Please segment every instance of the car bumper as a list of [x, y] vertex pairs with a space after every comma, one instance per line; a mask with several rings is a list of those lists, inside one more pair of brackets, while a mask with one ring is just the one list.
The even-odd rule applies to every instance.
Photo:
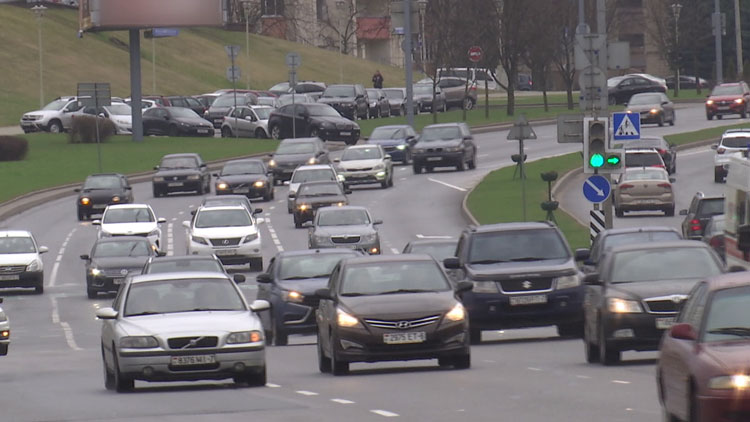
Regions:
[[750, 420], [750, 393], [731, 390], [711, 390], [710, 395], [702, 394], [697, 397], [698, 402], [699, 416], [698, 420], [716, 422], [726, 422], [745, 421]]
[[175, 192], [189, 192], [198, 191], [204, 181], [200, 180], [187, 180], [163, 182], [153, 182], [153, 189], [164, 193]]
[[674, 196], [671, 194], [664, 194], [664, 195], [644, 197], [636, 197], [629, 195], [620, 195], [617, 200], [617, 207], [624, 211], [647, 210], [662, 210], [668, 208], [674, 208], [675, 204]]
[[243, 195], [252, 198], [265, 196], [270, 193], [271, 187], [269, 184], [264, 184], [263, 187], [230, 187], [223, 189], [219, 189], [218, 186], [215, 186], [216, 195]]
[[420, 166], [454, 166], [460, 164], [463, 158], [463, 152], [454, 152], [456, 153], [428, 154], [412, 154], [413, 164]]
[[0, 288], [23, 287], [35, 287], [43, 285], [43, 271], [35, 272], [30, 272], [26, 271], [18, 274], [4, 274], [0, 275]]
[[728, 105], [719, 105], [715, 104], [711, 105], [706, 105], [706, 114], [709, 115], [742, 114], [746, 109], [746, 103], [732, 103]]
[[379, 183], [385, 180], [387, 175], [386, 170], [382, 170], [362, 171], [347, 172], [345, 171], [338, 173], [343, 176], [346, 184], [360, 184]]
[[[186, 351], [180, 350], [155, 352], [133, 351], [120, 351], [118, 355], [118, 361], [121, 373], [125, 376], [140, 380], [151, 381], [168, 381], [214, 379], [222, 379], [253, 372], [265, 367], [265, 349], [263, 345], [233, 348], [230, 350], [214, 349], [210, 351], [193, 349]], [[215, 363], [210, 365], [183, 366], [177, 367], [171, 365], [171, 356], [200, 355], [209, 355], [215, 355]]]
[[25, 121], [21, 120], [20, 125], [21, 129], [26, 133], [31, 132], [38, 132], [47, 131], [48, 123], [47, 121], [40, 121], [42, 120], [34, 121]]
[[379, 240], [374, 242], [343, 243], [334, 243], [330, 241], [322, 243], [317, 243], [313, 240], [310, 245], [310, 249], [329, 248], [340, 248], [356, 250], [368, 254], [373, 255], [380, 254], [381, 252]]
[[360, 135], [360, 130], [358, 129], [345, 130], [333, 129], [321, 129], [318, 136], [322, 139], [328, 141], [340, 141], [344, 142], [355, 141], [359, 139]]
[[676, 314], [655, 314], [641, 313], [639, 314], [609, 314], [602, 318], [604, 325], [604, 338], [608, 346], [614, 350], [627, 351], [625, 350], [647, 351], [658, 350], [664, 332], [673, 322]]
[[249, 263], [252, 259], [262, 258], [262, 247], [260, 238], [253, 241], [235, 246], [227, 247], [221, 247], [201, 244], [196, 242], [190, 241], [188, 248], [188, 255], [211, 255], [215, 254], [223, 264], [244, 264]]
[[87, 277], [87, 289], [93, 290], [97, 292], [117, 292], [124, 281], [126, 275], [116, 276], [109, 276], [99, 275], [101, 276], [91, 277], [92, 276]]

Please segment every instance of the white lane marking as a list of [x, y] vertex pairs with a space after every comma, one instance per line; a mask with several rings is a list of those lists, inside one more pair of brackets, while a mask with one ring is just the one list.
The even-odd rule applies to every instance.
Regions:
[[70, 326], [67, 322], [60, 322], [61, 327], [63, 328], [66, 340], [70, 348], [76, 351], [82, 351], [83, 349], [78, 346], [75, 341], [72, 330]]
[[284, 249], [278, 236], [276, 232], [271, 223], [270, 214], [266, 213], [265, 224], [271, 236], [273, 242], [279, 252], [283, 252]]
[[52, 322], [57, 325], [60, 321], [59, 314], [59, 310], [57, 300], [55, 296], [50, 296], [51, 304], [52, 304], [51, 309], [52, 307], [51, 316]]
[[279, 388], [282, 386], [280, 385], [271, 383], [267, 383], [266, 386], [266, 387], [273, 388]]
[[399, 414], [392, 412], [384, 410], [376, 410], [378, 409], [369, 411], [373, 413], [384, 417], [397, 417], [400, 415]]
[[416, 237], [420, 239], [451, 239], [452, 237], [453, 236], [437, 235], [430, 235], [416, 234]]
[[50, 287], [54, 287], [56, 283], [58, 268], [59, 270], [59, 265], [62, 260], [66, 247], [71, 238], [77, 229], [77, 227], [71, 230], [67, 235], [62, 244], [55, 259], [55, 260], [48, 285]]
[[679, 157], [701, 154], [713, 152], [711, 149], [698, 149], [696, 150], [688, 151], [679, 153]]
[[399, 250], [395, 248], [392, 248], [390, 249], [393, 254], [399, 254], [400, 252]]
[[331, 401], [336, 403], [343, 404], [354, 404], [355, 402], [350, 400], [334, 398], [335, 399], [331, 399]]
[[180, 211], [179, 210], [178, 215], [183, 215], [184, 213], [184, 211]]
[[542, 369], [541, 368], [531, 367], [527, 367], [528, 370], [535, 371], [542, 371]]
[[612, 383], [621, 384], [630, 384], [630, 382], [628, 381], [616, 380], [612, 380]]
[[300, 395], [309, 396], [315, 396], [319, 395], [318, 393], [304, 390], [299, 390], [295, 392]]
[[496, 363], [496, 361], [492, 360], [485, 360], [482, 362], [489, 363]]
[[171, 256], [174, 255], [174, 225], [173, 223], [169, 223], [167, 227], [167, 255]]
[[55, 285], [56, 280], [58, 271], [59, 269], [60, 263], [59, 261], [54, 263], [51, 274], [49, 283], [48, 284], [49, 287], [54, 287]]
[[467, 189], [450, 184], [436, 179], [430, 178], [428, 178], [428, 180], [445, 186], [462, 192], [466, 192], [468, 190]]
[[406, 181], [409, 179], [405, 177], [402, 178], [399, 178], [399, 181]]
[[591, 377], [583, 375], [576, 375], [576, 378], [583, 379], [590, 379]]
[[177, 219], [178, 218], [174, 217], [170, 220], [174, 222], [175, 221], [177, 221]]
[[[270, 206], [269, 208], [270, 210], [274, 210], [275, 208], [275, 206]], [[281, 202], [280, 200], [279, 202]]]
[[477, 157], [479, 158], [486, 157], [487, 157], [491, 154], [478, 154]]

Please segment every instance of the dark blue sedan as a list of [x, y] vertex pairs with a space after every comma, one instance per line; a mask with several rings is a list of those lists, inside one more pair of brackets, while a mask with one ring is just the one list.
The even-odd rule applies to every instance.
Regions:
[[390, 155], [393, 161], [397, 161], [408, 165], [411, 161], [411, 147], [416, 140], [417, 134], [411, 126], [407, 125], [389, 125], [375, 128], [366, 142], [370, 144], [378, 144], [382, 146], [386, 153]]

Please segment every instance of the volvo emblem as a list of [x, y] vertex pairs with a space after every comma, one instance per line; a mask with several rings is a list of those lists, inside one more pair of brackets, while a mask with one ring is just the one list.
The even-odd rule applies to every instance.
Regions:
[[400, 329], [406, 329], [411, 328], [411, 322], [409, 321], [400, 321], [395, 325]]
[[529, 289], [532, 287], [532, 283], [530, 281], [526, 280], [522, 282], [522, 286], [523, 288], [528, 290]]

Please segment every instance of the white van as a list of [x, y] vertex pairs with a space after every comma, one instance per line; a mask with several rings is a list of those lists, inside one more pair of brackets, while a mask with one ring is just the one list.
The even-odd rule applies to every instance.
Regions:
[[438, 77], [447, 76], [459, 77], [466, 80], [469, 75], [471, 81], [476, 81], [478, 89], [484, 89], [486, 79], [488, 90], [497, 90], [499, 88], [488, 69], [478, 68], [467, 68], [438, 68]]

